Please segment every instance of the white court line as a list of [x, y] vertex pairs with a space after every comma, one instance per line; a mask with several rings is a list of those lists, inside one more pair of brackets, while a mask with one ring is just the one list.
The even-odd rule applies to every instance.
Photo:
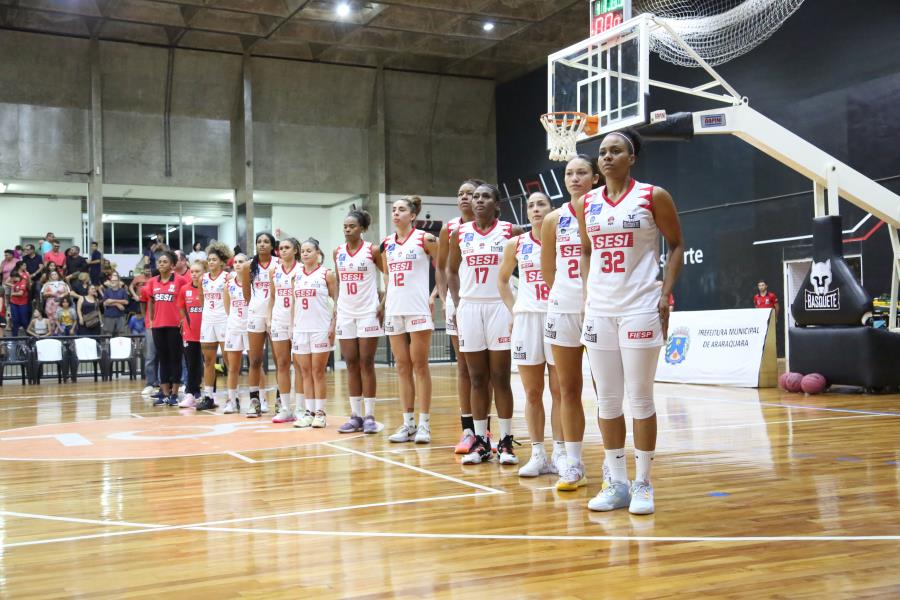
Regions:
[[505, 491], [470, 482], [426, 469], [360, 451], [335, 445], [329, 442], [325, 442], [321, 444], [334, 449], [340, 450], [389, 464], [397, 466], [442, 479], [462, 485], [495, 494], [505, 494]]
[[139, 414], [135, 413], [131, 413], [131, 416], [135, 418], [142, 419], [146, 418], [145, 417]]
[[294, 530], [215, 527], [200, 526], [188, 528], [194, 530], [242, 533], [263, 533], [289, 535], [335, 537], [360, 537], [393, 538], [481, 540], [526, 541], [607, 541], [683, 543], [688, 542], [714, 543], [810, 542], [837, 541], [841, 542], [854, 541], [900, 541], [900, 535], [868, 536], [855, 535], [843, 536], [726, 536], [719, 537], [643, 536], [539, 535], [517, 534], [471, 534], [449, 533], [410, 533], [386, 532]]
[[162, 525], [119, 521], [115, 521], [67, 517], [10, 511], [0, 511], [0, 515], [53, 521], [102, 525], [135, 527], [140, 528], [149, 528], [156, 529], [166, 527]]
[[854, 414], [861, 414], [875, 416], [883, 416], [900, 417], [900, 413], [895, 412], [873, 411], [858, 409], [838, 408], [787, 404], [757, 401], [747, 401], [719, 398], [686, 398], [676, 395], [667, 394], [666, 397], [675, 398], [681, 400], [688, 400], [692, 402], [703, 401], [722, 403], [728, 403], [755, 406], [803, 410], [813, 410]]
[[231, 451], [226, 451], [224, 454], [234, 457], [242, 461], [253, 464], [259, 462], [255, 460], [237, 452]]
[[[408, 504], [412, 504], [492, 495], [492, 493], [476, 492], [474, 493], [458, 494], [353, 505], [308, 510], [204, 522], [181, 525], [164, 525], [130, 524], [135, 527], [142, 527], [141, 529], [116, 532], [108, 532], [11, 543], [0, 546], [0, 548], [9, 548], [94, 539], [130, 535], [177, 530], [185, 530], [200, 527], [242, 523], [287, 517], [336, 512]], [[70, 518], [55, 517], [44, 515], [29, 515], [31, 518], [46, 518], [52, 520], [67, 520]], [[108, 524], [109, 522], [104, 521], [83, 519], [83, 523]], [[20, 515], [28, 515], [27, 513], [9, 513]]]

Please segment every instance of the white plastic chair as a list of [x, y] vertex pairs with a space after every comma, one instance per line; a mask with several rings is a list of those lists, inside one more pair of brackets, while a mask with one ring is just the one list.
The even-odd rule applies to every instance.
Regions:
[[92, 338], [84, 337], [74, 339], [74, 347], [75, 353], [78, 363], [82, 363], [87, 362], [93, 365], [94, 382], [98, 380], [98, 374], [100, 374], [101, 359], [100, 346], [96, 339]]
[[55, 364], [57, 368], [58, 382], [62, 384], [63, 366], [63, 345], [61, 341], [56, 339], [45, 339], [38, 340], [35, 344], [36, 352], [35, 363], [36, 367], [35, 371], [35, 380], [39, 385], [43, 372], [43, 364]]
[[113, 373], [117, 376], [126, 369], [117, 370], [114, 368], [117, 364], [126, 366], [129, 374], [129, 379], [135, 379], [134, 356], [132, 341], [129, 337], [117, 337], [109, 339], [109, 346], [110, 350], [109, 359], [110, 363], [109, 368], [109, 375], [111, 380]]

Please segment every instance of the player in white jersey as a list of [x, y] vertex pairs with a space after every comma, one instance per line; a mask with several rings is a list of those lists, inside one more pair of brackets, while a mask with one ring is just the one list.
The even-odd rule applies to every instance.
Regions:
[[294, 322], [294, 289], [295, 279], [302, 269], [299, 262], [300, 244], [294, 237], [279, 241], [279, 263], [270, 267], [269, 272], [270, 289], [269, 304], [269, 317], [272, 352], [275, 360], [277, 385], [279, 394], [276, 403], [276, 415], [272, 418], [273, 423], [294, 422], [295, 416], [292, 408], [291, 365], [292, 339], [291, 334]]
[[457, 306], [456, 317], [460, 352], [464, 353], [471, 381], [471, 399], [476, 441], [462, 460], [463, 464], [477, 464], [491, 460], [492, 453], [490, 441], [487, 437], [487, 416], [490, 411], [491, 389], [493, 392], [500, 424], [500, 440], [497, 447], [500, 464], [516, 464], [518, 460], [514, 453], [511, 426], [513, 406], [510, 378], [511, 369], [510, 340], [512, 314], [503, 303], [499, 289], [499, 274], [502, 255], [509, 238], [523, 233], [520, 228], [497, 218], [500, 196], [496, 187], [483, 183], [473, 193], [474, 220], [461, 225], [451, 241], [448, 270], [449, 275], [448, 284]]
[[[382, 257], [386, 288], [384, 302], [384, 327], [390, 342], [400, 381], [400, 398], [403, 409], [403, 424], [388, 438], [392, 442], [404, 442], [429, 443], [431, 439], [430, 429], [431, 379], [428, 360], [433, 327], [431, 297], [429, 289], [431, 260], [437, 256], [438, 244], [434, 236], [415, 228], [416, 219], [421, 210], [421, 199], [417, 196], [406, 196], [394, 202], [391, 211], [395, 232], [382, 242]], [[417, 397], [419, 402], [420, 416], [418, 426], [415, 421], [414, 410]]]
[[[327, 425], [325, 408], [328, 392], [327, 388], [326, 369], [333, 345], [336, 325], [335, 301], [337, 297], [337, 281], [334, 272], [323, 266], [324, 256], [316, 239], [308, 238], [300, 246], [300, 267], [294, 279], [294, 313], [292, 333], [292, 351], [296, 376], [295, 385], [297, 402], [295, 428], [323, 428]], [[305, 412], [300, 410], [301, 396], [305, 404]]]
[[203, 388], [203, 397], [196, 407], [198, 411], [213, 409], [217, 407], [214, 396], [217, 373], [215, 369], [217, 353], [217, 349], [224, 346], [227, 317], [225, 306], [224, 292], [227, 276], [225, 269], [227, 261], [232, 257], [232, 252], [227, 246], [219, 242], [213, 242], [206, 249], [208, 270], [203, 276], [201, 283], [203, 290], [203, 315], [201, 326], [200, 339], [204, 363]]
[[448, 292], [446, 282], [450, 240], [455, 234], [462, 223], [472, 221], [474, 217], [471, 200], [475, 189], [484, 182], [480, 180], [471, 179], [463, 182], [457, 191], [457, 205], [461, 216], [449, 220], [442, 228], [439, 234], [439, 249], [436, 274], [438, 278], [439, 293], [445, 308], [446, 332], [450, 338], [457, 360], [457, 384], [462, 433], [460, 439], [455, 448], [455, 454], [467, 454], [474, 443], [474, 424], [472, 414], [470, 397], [471, 385], [464, 354], [460, 353], [455, 319], [456, 309], [452, 297]]
[[[540, 475], [557, 473], [556, 463], [548, 459], [544, 446], [545, 413], [543, 401], [545, 364], [548, 371], [551, 396], [551, 421], [555, 447], [563, 444], [559, 410], [560, 395], [557, 371], [554, 365], [550, 346], [543, 334], [550, 286], [544, 282], [541, 270], [542, 243], [541, 235], [544, 218], [554, 209], [550, 200], [544, 193], [536, 192], [527, 199], [527, 214], [532, 227], [531, 231], [514, 238], [506, 245], [499, 275], [499, 290], [506, 305], [514, 316], [511, 338], [512, 360], [517, 366], [526, 396], [525, 414], [532, 446], [531, 458], [519, 471], [520, 477], [536, 477]], [[510, 278], [518, 267], [519, 283], [516, 295], [511, 291]]]
[[[654, 513], [653, 489], [649, 478], [655, 449], [657, 428], [653, 389], [659, 351], [667, 334], [669, 310], [668, 299], [683, 264], [683, 239], [677, 212], [671, 195], [661, 188], [633, 180], [630, 171], [640, 150], [640, 137], [632, 130], [607, 134], [600, 145], [599, 163], [607, 184], [573, 203], [579, 218], [585, 259], [582, 270], [587, 292], [586, 311], [582, 337], [598, 388], [598, 418], [610, 474], [609, 483], [588, 505], [591, 510], [604, 511], [627, 507], [633, 515]], [[633, 484], [629, 486], [625, 456], [626, 426], [622, 408], [626, 388], [632, 412], [636, 473]], [[666, 241], [669, 252], [662, 284], [658, 283], [660, 233]]]
[[336, 336], [339, 341], [342, 356], [346, 363], [349, 398], [351, 409], [350, 419], [337, 429], [341, 433], [363, 432], [373, 434], [379, 430], [375, 418], [376, 381], [374, 361], [379, 338], [384, 334], [378, 283], [378, 273], [382, 268], [381, 250], [375, 245], [361, 238], [371, 223], [371, 217], [366, 211], [355, 209], [348, 214], [343, 223], [345, 242], [334, 250], [333, 258], [338, 277], [337, 321]]
[[248, 372], [248, 382], [250, 401], [246, 416], [250, 418], [257, 418], [269, 410], [265, 395], [266, 376], [263, 367], [264, 344], [268, 333], [268, 317], [270, 286], [269, 277], [269, 269], [280, 261], [273, 254], [278, 242], [270, 233], [262, 232], [255, 237], [256, 254], [251, 261], [249, 268], [243, 272], [243, 276], [249, 286], [250, 292], [248, 304], [248, 322], [247, 326], [249, 347], [248, 352], [249, 367]]
[[228, 316], [226, 328], [224, 357], [228, 371], [227, 378], [227, 387], [228, 399], [224, 410], [224, 414], [240, 413], [240, 400], [238, 396], [238, 382], [242, 364], [243, 352], [248, 349], [247, 330], [248, 313], [245, 298], [250, 296], [250, 290], [249, 281], [245, 281], [243, 271], [249, 267], [248, 257], [242, 253], [235, 254], [233, 265], [234, 272], [228, 275], [224, 291], [225, 297], [225, 305]]
[[580, 339], [584, 300], [580, 267], [582, 254], [577, 217], [573, 210], [573, 201], [587, 193], [598, 183], [600, 176], [596, 163], [587, 155], [577, 155], [566, 164], [565, 184], [571, 200], [546, 217], [542, 229], [542, 243], [545, 250], [542, 254], [542, 270], [545, 281], [550, 287], [547, 317], [544, 336], [550, 343], [559, 378], [561, 398], [560, 415], [565, 447], [554, 449], [554, 461], [560, 476], [556, 489], [571, 492], [588, 483], [581, 468], [578, 478], [573, 480], [567, 476], [572, 473], [568, 467], [570, 461], [577, 465], [581, 465], [581, 450], [585, 427], [582, 400], [583, 379], [582, 372], [583, 348]]

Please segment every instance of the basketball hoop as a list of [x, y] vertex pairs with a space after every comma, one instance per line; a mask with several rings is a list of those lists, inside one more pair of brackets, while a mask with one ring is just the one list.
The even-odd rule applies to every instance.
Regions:
[[549, 159], [557, 161], [567, 161], [577, 154], [576, 146], [580, 134], [584, 133], [589, 136], [596, 135], [599, 121], [598, 116], [593, 116], [580, 112], [553, 112], [544, 114], [539, 118], [548, 135], [549, 151]]

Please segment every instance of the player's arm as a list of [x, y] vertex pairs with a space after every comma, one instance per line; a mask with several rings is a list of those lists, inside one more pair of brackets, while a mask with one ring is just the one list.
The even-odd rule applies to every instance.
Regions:
[[148, 299], [146, 305], [147, 323], [147, 328], [152, 328], [154, 312], [154, 297], [152, 293], [148, 293]]
[[[335, 276], [338, 272], [338, 259], [337, 261], [338, 248], [335, 248], [332, 254], [333, 261], [334, 267], [334, 271], [330, 271], [326, 276], [326, 282], [328, 279], [329, 274], [332, 279], [336, 280]], [[336, 306], [338, 299], [340, 291], [340, 287], [338, 284], [336, 291], [332, 294], [331, 288], [329, 283], [329, 293], [334, 301]]]
[[451, 238], [448, 258], [447, 273], [447, 282], [448, 288], [454, 303], [458, 307], [460, 306], [459, 293], [460, 284], [459, 271], [462, 260], [461, 250], [459, 244], [459, 237], [458, 233]]
[[545, 218], [541, 228], [541, 244], [542, 248], [547, 250], [541, 252], [541, 265], [542, 276], [549, 289], [552, 289], [555, 280], [556, 270], [556, 234], [559, 217], [559, 210], [557, 209], [548, 214]]
[[515, 237], [520, 235], [524, 233], [524, 229], [522, 226], [518, 225], [513, 225], [511, 229], [511, 236]]
[[673, 199], [664, 188], [654, 187], [653, 190], [651, 211], [658, 228], [666, 242], [668, 250], [659, 307], [662, 330], [664, 338], [668, 337], [669, 306], [668, 300], [683, 266], [684, 245], [681, 226]]
[[516, 267], [516, 250], [518, 243], [518, 239], [514, 238], [509, 240], [505, 247], [502, 261], [500, 267], [498, 278], [498, 287], [501, 298], [511, 313], [512, 313], [515, 300], [510, 283], [510, 280]]
[[582, 197], [571, 200], [572, 209], [575, 214], [579, 224], [579, 230], [581, 242], [582, 256], [580, 263], [581, 278], [583, 283], [583, 287], [585, 298], [587, 293], [587, 284], [591, 258], [591, 241], [586, 228], [586, 221], [584, 213], [584, 209], [585, 203], [583, 195]]
[[[227, 316], [230, 316], [231, 304], [231, 297], [228, 288], [229, 288], [228, 281], [226, 275], [226, 279], [223, 292], [224, 307]], [[237, 273], [233, 276], [237, 279]]]
[[438, 253], [436, 263], [436, 284], [438, 288], [441, 299], [445, 302], [447, 291], [447, 274], [446, 274], [449, 252], [449, 230], [446, 224], [440, 230], [438, 238]]
[[248, 262], [240, 272], [240, 283], [245, 301], [249, 304], [252, 294], [252, 287], [250, 279], [251, 277], [251, 267], [252, 263]]
[[269, 298], [267, 312], [267, 323], [271, 323], [272, 317], [273, 308], [275, 303], [275, 298], [277, 294], [274, 284], [274, 277], [275, 269], [271, 267], [268, 271], [269, 275]]

